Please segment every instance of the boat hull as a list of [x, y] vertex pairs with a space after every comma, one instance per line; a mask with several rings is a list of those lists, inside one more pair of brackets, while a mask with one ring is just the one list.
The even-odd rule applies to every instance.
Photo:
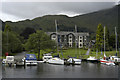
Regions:
[[68, 64], [76, 65], [80, 65], [81, 63], [81, 59], [71, 58], [70, 57], [67, 61]]
[[31, 61], [33, 60], [29, 61], [31, 60], [27, 61], [26, 59], [25, 65], [30, 66], [36, 66], [38, 64], [37, 61]]
[[49, 64], [54, 64], [63, 65], [64, 64], [64, 60], [62, 60], [59, 58], [53, 58], [49, 60], [48, 61]]
[[110, 65], [108, 66], [113, 65], [114, 67], [115, 63], [113, 62], [108, 61], [106, 64], [106, 65]]
[[87, 62], [98, 63], [100, 61], [96, 60], [87, 60]]
[[106, 60], [100, 60], [100, 63], [105, 64], [109, 61]]
[[55, 64], [60, 65], [64, 65], [64, 62], [56, 62], [52, 61], [54, 62], [49, 62], [49, 64]]

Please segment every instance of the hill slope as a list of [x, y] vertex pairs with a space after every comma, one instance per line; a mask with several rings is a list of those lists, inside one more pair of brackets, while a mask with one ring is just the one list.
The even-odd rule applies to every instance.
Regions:
[[[78, 31], [81, 32], [88, 32], [92, 33], [96, 32], [97, 25], [100, 23], [104, 26], [107, 26], [109, 28], [110, 32], [114, 32], [114, 27], [117, 26], [118, 26], [118, 14], [120, 17], [120, 13], [117, 12], [120, 11], [119, 5], [117, 6], [116, 6], [112, 8], [108, 9], [95, 12], [82, 15], [73, 17], [69, 17], [64, 15], [47, 15], [42, 17], [38, 17], [32, 20], [27, 20], [16, 22], [10, 22], [6, 21], [8, 22], [4, 22], [12, 27], [12, 30], [17, 31], [15, 32], [20, 33], [27, 27], [31, 27], [35, 29], [41, 29], [45, 31], [55, 31], [55, 26], [54, 22], [56, 18], [58, 25], [58, 30], [63, 31], [74, 31], [74, 26], [77, 25], [78, 27]], [[3, 27], [4, 29], [4, 26]]]

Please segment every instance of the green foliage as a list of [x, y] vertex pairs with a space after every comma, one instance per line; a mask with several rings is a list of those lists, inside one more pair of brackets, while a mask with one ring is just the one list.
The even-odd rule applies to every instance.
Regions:
[[[104, 30], [102, 25], [100, 24], [99, 23], [96, 33], [96, 42], [95, 47], [96, 45], [96, 51], [98, 48], [98, 51], [100, 51], [104, 49]], [[109, 35], [109, 31], [107, 27], [105, 27], [105, 50], [110, 50], [110, 43], [111, 45]]]
[[6, 24], [5, 27], [5, 28], [4, 32], [11, 31], [11, 30], [10, 26]]
[[98, 49], [99, 52], [102, 48], [103, 46], [103, 39], [104, 35], [103, 37], [104, 33], [103, 30], [104, 32], [103, 27], [100, 23], [97, 28], [96, 35], [96, 44], [95, 44], [97, 49]]
[[5, 25], [4, 33], [3, 31], [2, 34], [2, 52], [4, 56], [5, 52], [12, 53], [21, 52], [23, 48], [22, 45], [21, 41], [19, 39], [20, 36], [17, 34], [11, 31], [11, 27], [9, 25]]
[[110, 50], [110, 46], [109, 48], [110, 45], [108, 44], [112, 44], [108, 41], [110, 40], [109, 37], [109, 31], [107, 27], [105, 27], [105, 48], [106, 50]]
[[30, 35], [28, 41], [27, 39], [27, 43], [25, 45], [25, 49], [29, 51], [29, 50], [33, 50], [33, 51], [38, 53], [38, 59], [40, 59], [40, 50], [50, 49], [48, 48], [53, 49], [55, 48], [55, 42], [51, 40], [50, 39], [50, 38], [47, 34], [40, 30], [37, 31], [37, 32]]
[[23, 29], [23, 31], [20, 35], [24, 37], [24, 39], [28, 39], [29, 35], [36, 32], [34, 28], [26, 27], [24, 31]]
[[112, 34], [109, 39], [109, 44], [111, 47], [115, 49], [115, 34]]
[[17, 36], [17, 35], [12, 32], [2, 32], [2, 50], [3, 56], [5, 52], [13, 53], [20, 52], [22, 51], [23, 47], [22, 48], [22, 43], [21, 42]]

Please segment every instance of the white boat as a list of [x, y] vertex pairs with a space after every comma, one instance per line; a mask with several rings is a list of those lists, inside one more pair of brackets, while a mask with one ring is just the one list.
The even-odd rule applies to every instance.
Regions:
[[2, 63], [5, 64], [14, 64], [14, 56], [6, 56], [6, 59], [3, 59]]
[[120, 58], [119, 58], [116, 56], [111, 56], [110, 59], [111, 61], [116, 62], [120, 62]]
[[63, 65], [64, 64], [64, 60], [63, 60], [59, 58], [55, 57], [56, 58], [49, 59], [48, 62], [50, 64], [59, 64]]
[[52, 58], [51, 54], [44, 54], [43, 58], [43, 62], [48, 62], [49, 59], [53, 59]]
[[111, 61], [107, 61], [106, 64], [107, 65], [113, 65], [114, 67], [115, 63]]
[[91, 57], [87, 58], [87, 60], [92, 61], [96, 61], [97, 59], [95, 57], [89, 56]]
[[105, 64], [109, 61], [105, 59], [100, 59], [100, 63]]
[[[61, 59], [57, 57], [56, 57], [49, 59], [47, 62], [50, 64], [64, 64], [64, 60]], [[57, 52], [58, 50], [58, 40], [57, 27], [57, 23], [55, 19], [56, 32], [56, 36], [57, 48]]]
[[110, 61], [112, 61], [116, 63], [120, 63], [120, 57], [119, 59], [117, 55], [118, 49], [117, 50], [118, 46], [119, 45], [117, 45], [118, 43], [117, 39], [118, 41], [117, 36], [117, 30], [115, 26], [115, 40], [116, 52], [115, 56], [110, 56]]
[[81, 59], [71, 58], [70, 58], [66, 61], [70, 64], [80, 65], [81, 63]]
[[98, 62], [98, 61], [95, 57], [89, 56], [91, 57], [87, 58], [87, 61], [92, 62]]

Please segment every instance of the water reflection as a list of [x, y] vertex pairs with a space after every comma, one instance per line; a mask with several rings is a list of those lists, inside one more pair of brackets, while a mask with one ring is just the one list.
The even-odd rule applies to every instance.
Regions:
[[54, 65], [45, 63], [41, 63], [37, 66], [29, 66], [25, 68], [23, 67], [4, 67], [3, 65], [3, 72], [2, 70], [3, 78], [117, 78], [118, 76], [118, 66], [109, 66], [101, 64], [94, 63], [96, 64], [83, 62], [82, 63], [81, 65], [77, 65], [73, 66], [72, 65], [68, 66], [64, 65]]

